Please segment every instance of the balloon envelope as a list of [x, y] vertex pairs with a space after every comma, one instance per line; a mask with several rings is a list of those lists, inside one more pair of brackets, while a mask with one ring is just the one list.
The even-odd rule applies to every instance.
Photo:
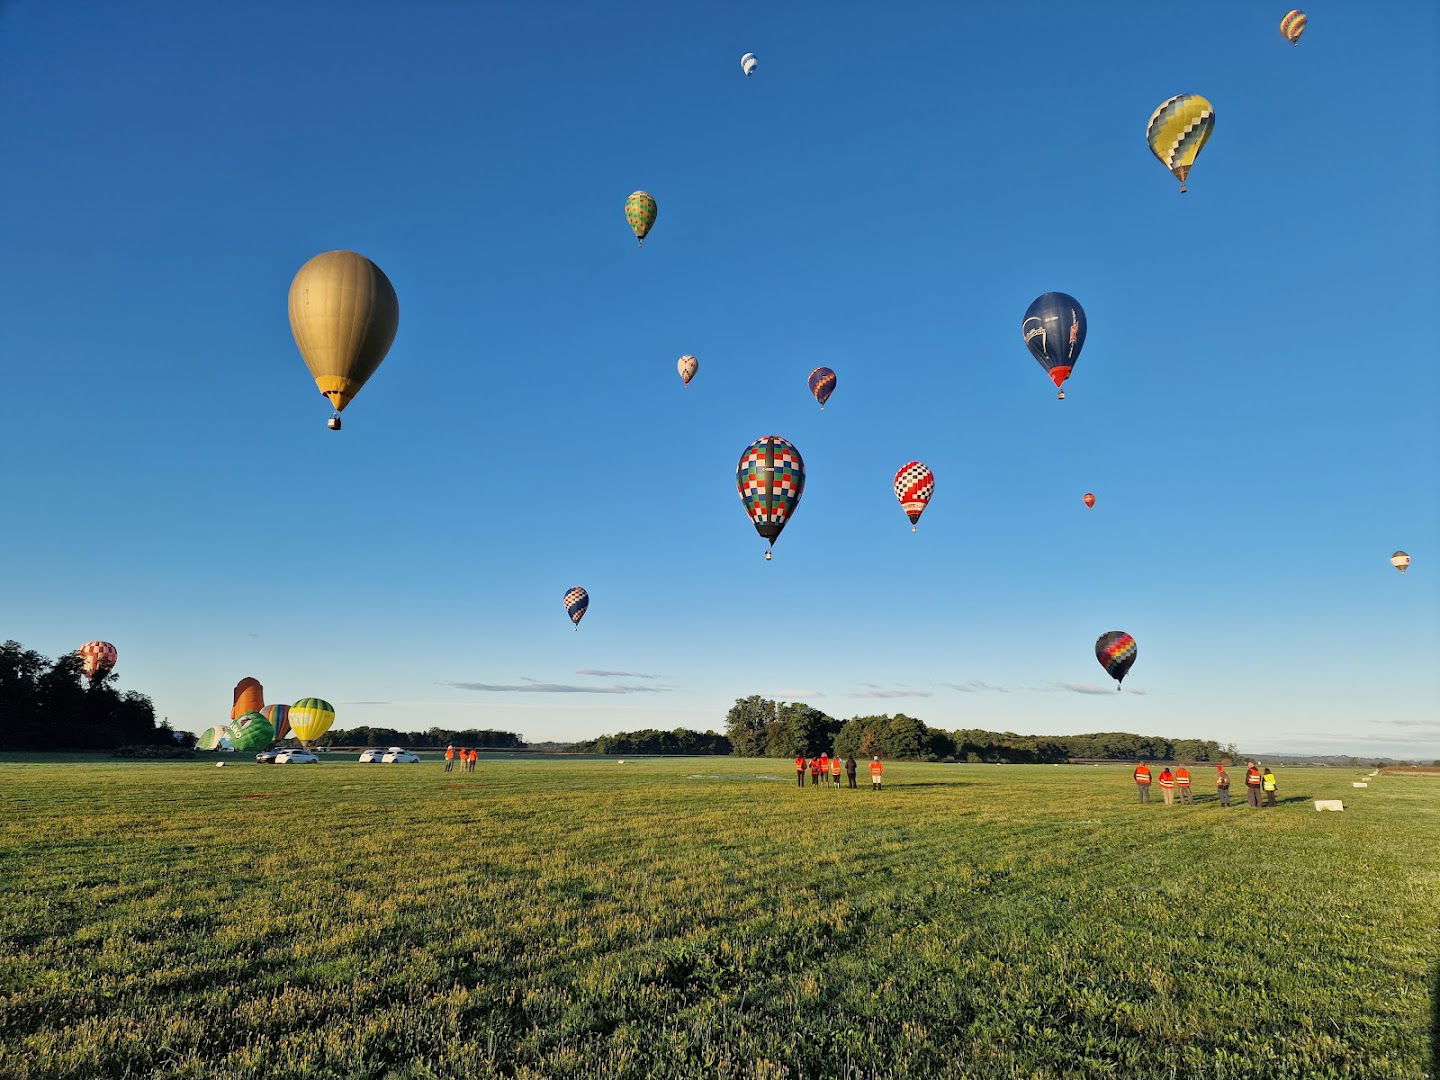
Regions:
[[196, 748], [202, 750], [208, 751], [216, 749], [219, 745], [222, 734], [226, 729], [223, 727], [211, 727], [204, 730], [197, 739]]
[[577, 629], [588, 608], [589, 602], [588, 592], [582, 587], [574, 586], [565, 593], [563, 601], [566, 612]]
[[1306, 27], [1308, 20], [1304, 12], [1297, 9], [1289, 12], [1283, 17], [1280, 23], [1280, 32], [1293, 45], [1298, 45], [1300, 38]]
[[698, 361], [695, 356], [687, 354], [681, 356], [677, 361], [677, 371], [683, 382], [687, 385], [698, 371]]
[[293, 335], [300, 352], [321, 393], [329, 399], [337, 412], [343, 411], [387, 355], [398, 328], [398, 299], [389, 280], [375, 263], [352, 251], [333, 251], [314, 256], [296, 273], [289, 292], [289, 316]]
[[1083, 309], [1076, 299], [1061, 292], [1048, 292], [1036, 298], [1029, 306], [1022, 321], [1022, 336], [1031, 354], [1047, 372], [1059, 391], [1059, 397], [1064, 398], [1063, 384], [1070, 376], [1085, 342], [1087, 331], [1087, 320]]
[[626, 218], [640, 245], [643, 246], [643, 241], [655, 223], [658, 212], [658, 206], [654, 198], [646, 191], [635, 191], [627, 199], [625, 205]]
[[303, 743], [307, 744], [321, 737], [329, 730], [335, 719], [335, 711], [329, 702], [316, 698], [306, 698], [295, 702], [290, 708], [289, 719], [292, 732]]
[[1151, 151], [1180, 181], [1182, 193], [1186, 191], [1186, 178], [1198, 154], [1212, 133], [1215, 116], [1213, 106], [1202, 96], [1190, 94], [1182, 94], [1170, 98], [1154, 111], [1147, 126], [1146, 139]]
[[745, 53], [741, 59], [741, 67], [743, 72], [748, 78], [758, 66], [758, 61], [753, 53]]
[[903, 510], [908, 516], [913, 528], [917, 524], [933, 494], [935, 487], [935, 478], [933, 472], [921, 462], [913, 461], [901, 466], [894, 478], [894, 490]]
[[234, 697], [230, 719], [234, 721], [244, 714], [252, 712], [258, 712], [264, 708], [263, 695], [263, 688], [259, 682], [252, 677], [247, 677], [240, 680], [234, 688]]
[[286, 738], [290, 731], [289, 724], [289, 718], [290, 706], [281, 704], [271, 704], [259, 710], [272, 725], [277, 740]]
[[1083, 501], [1087, 508], [1093, 509], [1096, 499], [1093, 493], [1087, 493], [1083, 497]]
[[275, 732], [270, 722], [259, 712], [248, 712], [229, 725], [229, 736], [232, 747], [239, 752], [254, 752], [269, 746], [275, 740]]
[[118, 651], [113, 644], [103, 641], [91, 641], [82, 645], [77, 651], [82, 661], [82, 673], [92, 681], [102, 678], [112, 670], [118, 661]]
[[1137, 654], [1136, 640], [1129, 634], [1121, 631], [1112, 631], [1101, 635], [1096, 641], [1095, 650], [1097, 660], [1116, 681], [1118, 686], [1134, 664]]
[[836, 373], [828, 367], [818, 367], [811, 372], [807, 380], [810, 391], [819, 403], [822, 409], [834, 391], [837, 383]]
[[736, 473], [737, 489], [747, 512], [760, 536], [772, 545], [793, 515], [804, 489], [805, 475], [803, 459], [795, 446], [781, 437], [770, 435], [756, 440], [741, 454]]
[[1403, 551], [1397, 551], [1392, 554], [1390, 561], [1392, 565], [1402, 574], [1406, 572], [1411, 561], [1410, 555]]

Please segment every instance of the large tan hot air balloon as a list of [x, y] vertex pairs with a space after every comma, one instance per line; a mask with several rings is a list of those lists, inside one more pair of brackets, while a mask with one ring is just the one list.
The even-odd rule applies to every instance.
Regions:
[[262, 685], [252, 677], [245, 677], [238, 682], [234, 689], [234, 700], [231, 716], [232, 722], [247, 713], [261, 711], [264, 706]]
[[327, 426], [336, 431], [341, 428], [340, 414], [385, 358], [398, 329], [398, 300], [390, 281], [377, 265], [355, 252], [333, 251], [314, 256], [297, 272], [289, 291], [289, 315], [292, 332], [305, 363], [323, 395], [330, 399], [335, 411]]

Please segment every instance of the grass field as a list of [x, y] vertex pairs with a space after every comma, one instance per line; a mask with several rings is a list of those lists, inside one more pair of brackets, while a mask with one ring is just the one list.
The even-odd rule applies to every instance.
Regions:
[[[482, 761], [477, 775], [329, 760], [316, 767], [0, 762], [0, 1077], [1070, 1077], [1432, 1077], [1440, 938], [1440, 778], [1379, 776], [1357, 791], [1351, 769], [1284, 770], [1276, 809], [1218, 808], [1208, 790], [1197, 807], [1136, 806], [1127, 768], [891, 764], [884, 793], [797, 789], [787, 762], [702, 759]], [[1346, 813], [1315, 813], [1314, 797], [1344, 798]]]

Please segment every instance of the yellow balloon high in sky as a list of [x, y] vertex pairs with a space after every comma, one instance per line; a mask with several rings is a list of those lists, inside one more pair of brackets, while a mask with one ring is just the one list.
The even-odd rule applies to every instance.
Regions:
[[382, 362], [392, 343], [398, 327], [398, 299], [389, 280], [376, 264], [355, 252], [333, 251], [314, 256], [297, 272], [289, 291], [289, 317], [293, 335], [303, 359], [321, 392], [336, 409], [329, 426], [340, 429], [339, 415]]

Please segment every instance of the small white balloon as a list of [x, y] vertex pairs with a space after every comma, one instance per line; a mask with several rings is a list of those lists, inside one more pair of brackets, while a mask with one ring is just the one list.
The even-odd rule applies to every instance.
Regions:
[[742, 57], [740, 62], [742, 70], [746, 77], [750, 77], [759, 64], [755, 54], [746, 52]]

